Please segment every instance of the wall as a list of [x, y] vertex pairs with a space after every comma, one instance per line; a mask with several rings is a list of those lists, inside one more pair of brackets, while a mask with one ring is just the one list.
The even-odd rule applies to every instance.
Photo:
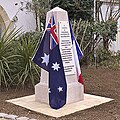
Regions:
[[14, 27], [17, 27], [17, 29], [21, 27], [22, 27], [22, 31], [28, 32], [31, 31], [35, 31], [36, 28], [35, 15], [32, 11], [28, 11], [25, 7], [27, 2], [26, 1], [30, 2], [32, 0], [25, 0], [27, 1], [23, 0], [0, 0], [0, 5], [3, 7], [7, 14], [11, 22], [12, 21], [14, 20], [14, 23], [13, 21]]

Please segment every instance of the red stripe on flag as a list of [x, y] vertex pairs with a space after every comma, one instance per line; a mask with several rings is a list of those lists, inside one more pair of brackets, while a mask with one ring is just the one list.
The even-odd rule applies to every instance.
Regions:
[[83, 85], [84, 85], [84, 81], [82, 77], [82, 74], [80, 74], [78, 82], [79, 82]]
[[53, 28], [52, 26], [50, 31], [53, 37], [53, 38], [57, 44], [59, 43], [57, 35], [56, 36], [54, 29], [55, 31], [56, 27], [54, 24]]

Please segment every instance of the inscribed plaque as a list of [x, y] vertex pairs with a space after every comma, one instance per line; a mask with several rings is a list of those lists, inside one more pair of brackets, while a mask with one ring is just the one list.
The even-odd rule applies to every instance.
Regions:
[[60, 50], [63, 63], [65, 75], [71, 75], [75, 74], [75, 67], [74, 60], [73, 49], [71, 37], [69, 25], [69, 22], [67, 21], [60, 21], [59, 24], [59, 34], [60, 46]]

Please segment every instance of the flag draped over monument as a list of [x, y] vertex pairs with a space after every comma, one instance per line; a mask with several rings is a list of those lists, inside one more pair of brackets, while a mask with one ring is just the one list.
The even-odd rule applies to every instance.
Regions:
[[48, 90], [49, 96], [49, 104], [52, 108], [57, 109], [61, 108], [62, 106], [66, 104], [66, 102], [67, 87], [64, 71], [62, 60], [59, 48], [59, 44], [57, 35], [56, 34], [56, 27], [54, 19], [54, 17], [52, 16], [49, 21], [47, 28], [48, 29], [46, 29], [41, 42], [38, 48], [36, 53], [33, 58], [33, 61], [39, 66], [45, 70], [49, 72], [49, 86]]
[[78, 44], [78, 43], [75, 38], [72, 31], [72, 27], [70, 23], [70, 20], [69, 23], [71, 36], [73, 47], [74, 57], [76, 69], [78, 79], [78, 83], [79, 81], [83, 86], [84, 84], [84, 83], [81, 72], [79, 61], [83, 55], [83, 54]]

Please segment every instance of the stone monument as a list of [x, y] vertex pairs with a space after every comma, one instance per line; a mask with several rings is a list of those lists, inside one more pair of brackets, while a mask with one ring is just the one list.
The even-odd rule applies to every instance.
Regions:
[[[72, 103], [83, 100], [84, 98], [84, 86], [78, 82], [77, 74], [76, 72], [75, 63], [73, 55], [73, 49], [72, 44], [70, 31], [69, 26], [68, 15], [67, 11], [64, 10], [58, 7], [55, 7], [55, 8], [51, 10], [47, 13], [46, 20], [46, 26], [48, 22], [50, 17], [54, 16], [57, 29], [57, 34], [59, 39], [60, 47], [60, 51], [63, 63], [64, 69], [67, 85], [67, 100], [66, 104], [71, 103]], [[48, 82], [49, 78], [48, 77], [48, 72], [43, 69], [41, 69], [41, 74], [40, 83], [38, 83], [35, 87], [35, 99], [36, 101], [44, 103], [49, 104], [49, 99]]]

